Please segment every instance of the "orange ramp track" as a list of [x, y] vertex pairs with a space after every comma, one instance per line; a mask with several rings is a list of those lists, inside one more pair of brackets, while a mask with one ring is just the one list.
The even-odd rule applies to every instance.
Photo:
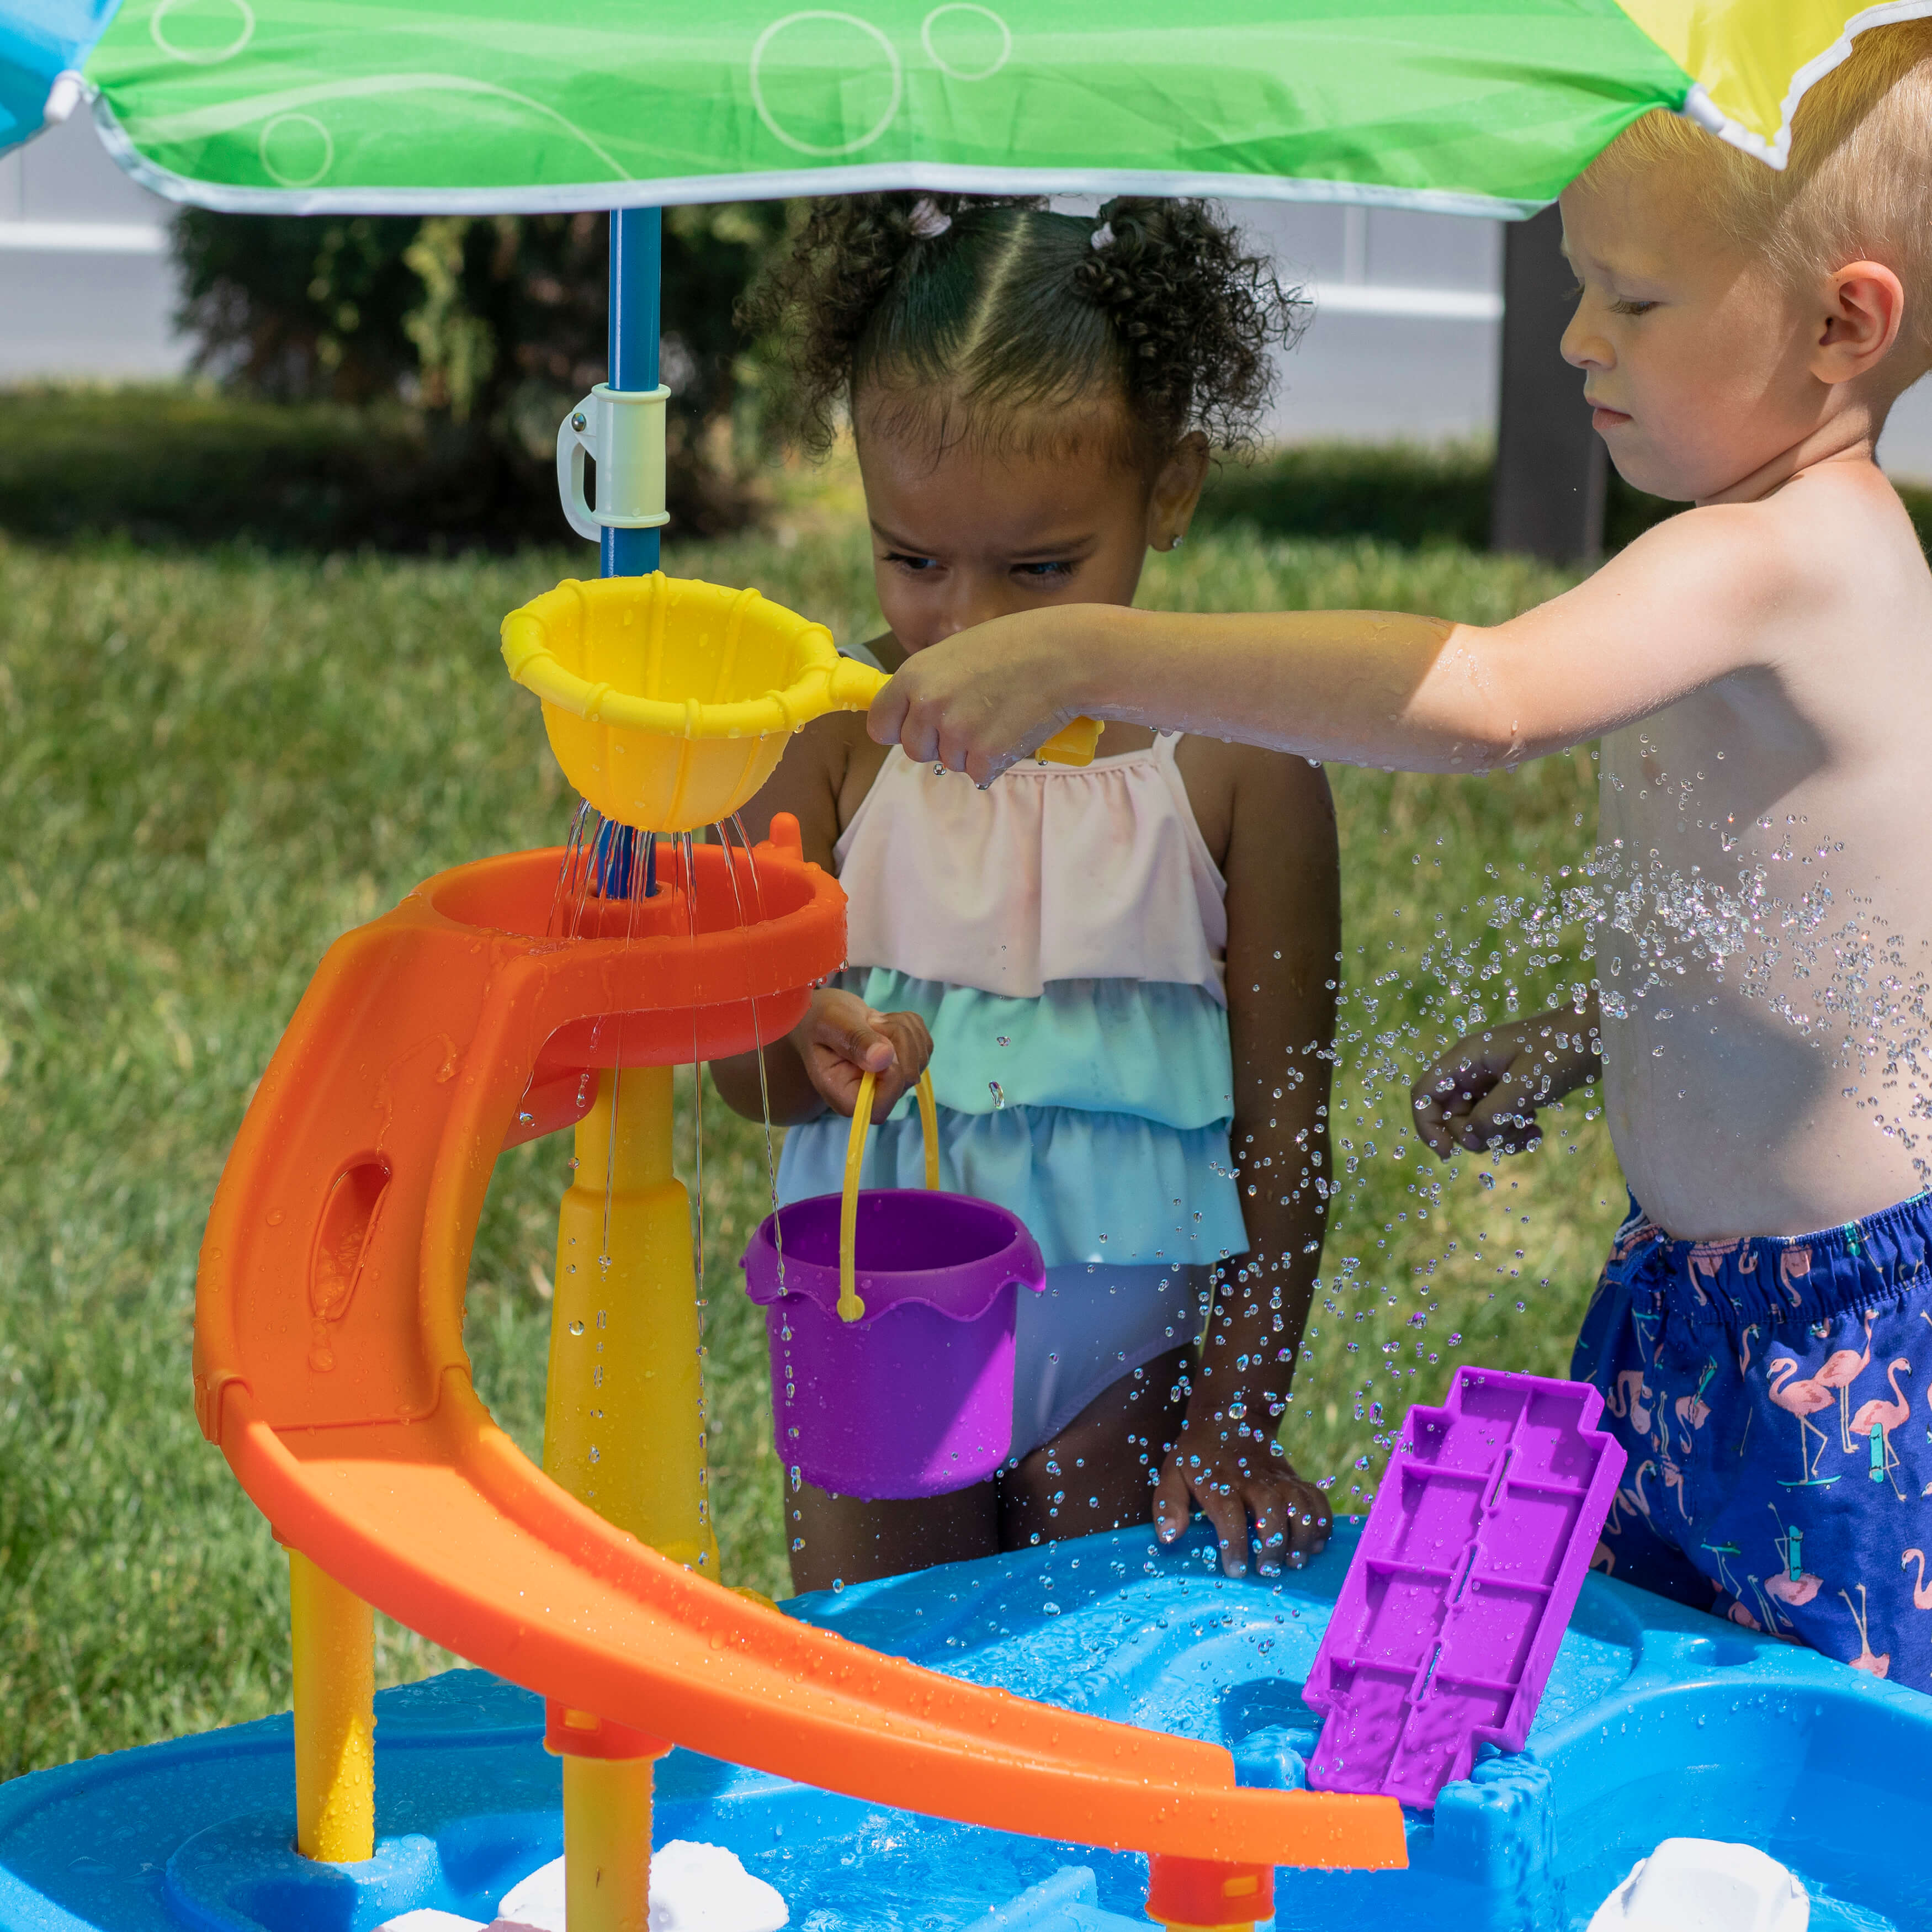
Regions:
[[[478, 1217], [498, 1150], [581, 1111], [572, 1066], [681, 1061], [748, 1046], [753, 1000], [766, 1038], [794, 1023], [810, 985], [842, 958], [843, 898], [780, 827], [749, 869], [716, 847], [700, 850], [697, 935], [677, 889], [616, 913], [652, 928], [568, 942], [542, 938], [560, 854], [522, 854], [440, 874], [384, 919], [344, 937], [322, 962], [253, 1100], [218, 1191], [198, 1279], [195, 1392], [200, 1421], [280, 1536], [376, 1607], [481, 1666], [567, 1705], [695, 1750], [867, 1799], [1021, 1833], [1227, 1862], [1390, 1868], [1406, 1863], [1400, 1807], [1383, 1798], [1238, 1790], [1226, 1749], [1066, 1712], [939, 1676], [783, 1616], [665, 1560], [575, 1501], [524, 1457], [474, 1395], [460, 1339], [464, 1282]], [[736, 896], [763, 923], [707, 932], [706, 910]]]

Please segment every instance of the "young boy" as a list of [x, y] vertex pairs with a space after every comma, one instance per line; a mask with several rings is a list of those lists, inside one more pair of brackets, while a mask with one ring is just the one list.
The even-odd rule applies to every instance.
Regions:
[[1588, 1316], [1575, 1366], [1604, 1389], [1630, 1468], [1598, 1561], [1615, 1574], [1922, 1689], [1932, 1689], [1932, 1626], [1915, 1612], [1911, 1561], [1932, 1544], [1932, 1446], [1912, 1400], [1932, 1399], [1932, 1208], [1913, 1146], [1915, 1060], [1932, 944], [1932, 574], [1873, 452], [1892, 404], [1932, 362], [1932, 26], [1872, 28], [1801, 106], [1790, 167], [1778, 173], [1666, 115], [1639, 122], [1562, 197], [1580, 300], [1563, 343], [1619, 472], [1641, 489], [1693, 503], [1550, 604], [1493, 628], [1373, 612], [1200, 617], [1066, 607], [999, 620], [920, 653], [874, 705], [872, 734], [985, 779], [1081, 712], [1261, 742], [1320, 759], [1420, 770], [1480, 770], [1603, 737], [1600, 842], [1619, 904], [1600, 941], [1600, 1007], [1552, 1013], [1463, 1042], [1418, 1086], [1420, 1130], [1434, 1148], [1532, 1144], [1535, 1109], [1604, 1069], [1612, 1138], [1635, 1199]]

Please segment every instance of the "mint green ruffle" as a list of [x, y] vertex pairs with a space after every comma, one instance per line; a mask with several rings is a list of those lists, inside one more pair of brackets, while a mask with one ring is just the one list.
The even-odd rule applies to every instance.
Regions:
[[[1225, 1129], [1232, 1117], [1231, 1050], [1226, 1010], [1203, 986], [1113, 978], [1050, 982], [1040, 998], [1005, 997], [878, 968], [847, 969], [837, 980], [879, 1011], [917, 1011], [932, 1033], [935, 1047], [932, 1066], [935, 1097], [942, 1106], [966, 1115], [989, 1115], [1018, 1106], [1130, 1115], [1175, 1130]], [[913, 1104], [908, 1098], [894, 1111], [893, 1120], [905, 1118]]]

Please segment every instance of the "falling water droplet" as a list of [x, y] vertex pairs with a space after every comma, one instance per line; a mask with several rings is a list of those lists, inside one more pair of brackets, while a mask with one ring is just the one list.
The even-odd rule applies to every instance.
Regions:
[[1001, 1087], [998, 1082], [988, 1082], [988, 1086], [995, 1109], [1003, 1109], [1006, 1103]]

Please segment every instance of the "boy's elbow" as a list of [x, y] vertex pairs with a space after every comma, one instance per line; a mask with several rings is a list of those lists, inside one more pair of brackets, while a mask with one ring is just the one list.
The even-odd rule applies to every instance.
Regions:
[[1434, 743], [1433, 768], [1449, 774], [1489, 772], [1527, 755], [1511, 680], [1507, 678], [1492, 632], [1484, 627], [1457, 624], [1450, 633], [1407, 708]]
[[1485, 774], [1513, 764], [1533, 753], [1513, 720], [1479, 714], [1454, 719], [1443, 734], [1444, 746], [1438, 769], [1449, 774]]

